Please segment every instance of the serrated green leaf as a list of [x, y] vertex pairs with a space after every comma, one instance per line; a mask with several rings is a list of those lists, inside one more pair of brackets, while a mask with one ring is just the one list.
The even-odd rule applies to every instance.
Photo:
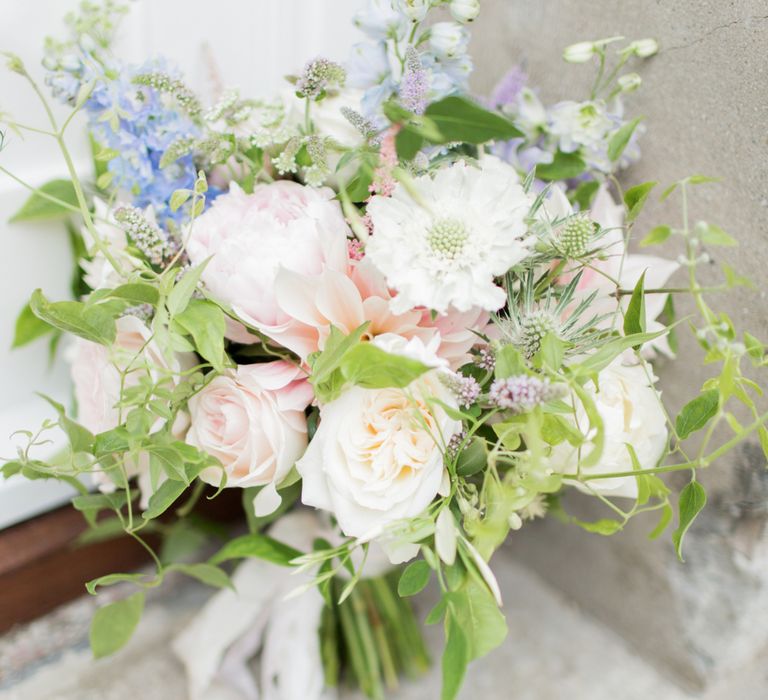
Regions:
[[290, 562], [298, 557], [302, 556], [302, 552], [271, 537], [257, 533], [251, 533], [234, 539], [228, 542], [209, 561], [214, 564], [233, 559], [248, 558], [258, 558], [282, 566], [291, 566]]
[[197, 287], [201, 276], [210, 259], [209, 257], [203, 263], [188, 270], [184, 274], [176, 283], [168, 296], [166, 304], [169, 314], [173, 317], [185, 310]]
[[679, 520], [678, 527], [674, 532], [672, 537], [676, 552], [680, 561], [684, 561], [682, 554], [682, 545], [685, 536], [695, 519], [705, 506], [707, 501], [706, 491], [700, 483], [696, 481], [691, 481], [683, 490], [680, 495], [678, 508]]
[[89, 635], [91, 648], [96, 659], [110, 655], [120, 649], [128, 642], [140, 620], [144, 607], [145, 596], [143, 592], [138, 592], [127, 598], [107, 605], [98, 609], [93, 616]]
[[663, 243], [671, 236], [672, 230], [669, 226], [661, 225], [652, 229], [639, 243], [640, 247], [646, 247]]
[[432, 570], [428, 563], [423, 560], [417, 560], [408, 565], [403, 571], [398, 583], [398, 594], [402, 597], [406, 597], [415, 595], [422, 591], [428, 584]]
[[702, 393], [697, 397], [685, 405], [676, 419], [676, 432], [681, 439], [687, 438], [690, 434], [703, 428], [712, 417], [715, 416], [718, 410], [720, 397], [719, 391], [715, 389], [711, 389]]
[[126, 300], [134, 304], [150, 304], [154, 306], [157, 302], [159, 298], [159, 294], [157, 288], [149, 284], [139, 283], [131, 283], [122, 285], [112, 290], [107, 290], [106, 298], [113, 298]]
[[[35, 192], [25, 202], [17, 213], [13, 215], [9, 221], [13, 223], [52, 220], [71, 214], [72, 210]], [[39, 188], [40, 192], [56, 199], [71, 207], [78, 207], [78, 202], [74, 187], [70, 180], [57, 179], [46, 183]]]
[[607, 152], [608, 158], [613, 162], [617, 161], [624, 151], [641, 119], [642, 118], [636, 118], [631, 121], [624, 124], [613, 134], [609, 142]]

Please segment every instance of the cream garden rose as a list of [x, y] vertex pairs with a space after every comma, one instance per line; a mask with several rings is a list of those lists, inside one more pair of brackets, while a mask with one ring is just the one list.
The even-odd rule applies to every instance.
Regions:
[[[276, 489], [305, 449], [308, 441], [305, 409], [312, 399], [312, 391], [303, 371], [289, 362], [277, 361], [243, 366], [216, 377], [191, 399], [189, 405], [191, 423], [186, 442], [217, 458], [225, 468], [228, 487], [264, 486], [255, 503], [258, 513], [272, 512], [280, 502]], [[221, 469], [213, 467], [203, 471], [199, 477], [209, 483], [217, 485], [221, 482]]]
[[[584, 388], [595, 403], [605, 429], [605, 442], [601, 458], [596, 466], [581, 469], [582, 476], [633, 471], [633, 461], [627, 445], [631, 445], [635, 452], [641, 469], [653, 469], [666, 452], [668, 436], [665, 414], [661, 408], [659, 395], [652, 382], [656, 380], [647, 364], [624, 364], [620, 356], [598, 374], [598, 388], [590, 381]], [[635, 477], [617, 477], [590, 480], [585, 484], [565, 479], [587, 493], [597, 492], [607, 496], [620, 496], [633, 498], [637, 497], [637, 481]], [[565, 441], [553, 447], [547, 460], [548, 466], [556, 472], [568, 476], [577, 474], [580, 450]], [[582, 429], [590, 424], [582, 402], [572, 399], [576, 405], [574, 423]], [[581, 455], [588, 454], [594, 444], [590, 441], [581, 446]], [[585, 437], [592, 438], [594, 434], [590, 433]]]
[[[440, 379], [440, 369], [435, 369], [424, 374], [405, 388], [366, 389], [358, 387], [349, 388], [338, 398], [322, 407], [320, 425], [307, 451], [296, 465], [303, 478], [302, 502], [332, 512], [345, 535], [364, 538], [398, 520], [419, 515], [434, 499], [447, 473], [443, 462], [443, 447], [461, 426], [437, 406], [428, 402], [430, 396], [455, 407], [455, 399]], [[386, 335], [372, 341], [389, 352], [395, 351], [438, 366], [432, 348], [427, 348], [416, 338], [409, 340]]]

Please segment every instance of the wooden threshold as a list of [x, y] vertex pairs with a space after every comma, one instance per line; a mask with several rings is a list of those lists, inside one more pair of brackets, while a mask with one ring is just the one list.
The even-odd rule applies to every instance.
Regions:
[[[81, 513], [67, 505], [55, 510], [0, 531], [0, 634], [17, 624], [28, 622], [85, 593], [84, 582], [109, 573], [128, 572], [148, 563], [149, 554], [132, 538], [125, 536], [85, 545], [78, 545], [77, 538], [88, 529]], [[202, 500], [196, 512], [222, 523], [233, 523], [242, 518], [239, 489], [229, 489], [212, 501]]]

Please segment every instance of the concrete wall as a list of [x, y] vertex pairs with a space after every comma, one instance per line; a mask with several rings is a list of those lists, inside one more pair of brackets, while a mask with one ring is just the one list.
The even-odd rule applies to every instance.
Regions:
[[[723, 177], [723, 182], [696, 189], [691, 199], [692, 216], [719, 224], [739, 239], [740, 248], [711, 251], [756, 283], [758, 290], [730, 293], [721, 303], [737, 325], [768, 339], [766, 267], [768, 236], [768, 1], [757, 0], [485, 0], [472, 47], [476, 59], [475, 90], [484, 95], [511, 64], [523, 62], [545, 102], [586, 98], [593, 73], [588, 67], [565, 64], [560, 58], [562, 48], [577, 41], [623, 35], [630, 39], [655, 37], [663, 47], [658, 55], [637, 67], [645, 84], [626, 101], [631, 114], [644, 115], [648, 130], [641, 143], [644, 159], [621, 178], [629, 184], [658, 179], [663, 185], [694, 173]], [[768, 540], [764, 532], [768, 514], [768, 472], [759, 446], [747, 443], [702, 477], [710, 492], [710, 504], [688, 536], [686, 564], [677, 563], [667, 533], [661, 542], [649, 543], [644, 536], [655, 524], [647, 519], [609, 540], [551, 521], [529, 529], [510, 543], [512, 552], [636, 644], [639, 649], [682, 679], [697, 686], [757, 653], [768, 640]], [[706, 374], [701, 368], [701, 354], [693, 341], [682, 341], [679, 361], [658, 367], [671, 414], [697, 392]], [[662, 205], [653, 202], [640, 217], [636, 230], [639, 236], [656, 223], [679, 223], [679, 203], [674, 197]], [[597, 510], [576, 497], [567, 506]], [[679, 488], [681, 478], [669, 480]]]

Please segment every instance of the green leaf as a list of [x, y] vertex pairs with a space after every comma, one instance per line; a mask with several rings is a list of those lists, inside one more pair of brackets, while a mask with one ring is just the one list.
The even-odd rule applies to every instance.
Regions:
[[691, 481], [683, 490], [680, 495], [678, 509], [679, 518], [678, 527], [674, 532], [672, 537], [676, 552], [680, 561], [684, 561], [682, 554], [682, 546], [684, 537], [695, 519], [705, 506], [707, 501], [706, 491], [698, 481]]
[[640, 247], [646, 247], [663, 243], [671, 236], [672, 230], [669, 226], [661, 225], [652, 229], [639, 243]]
[[114, 298], [126, 300], [134, 304], [147, 304], [156, 305], [159, 298], [159, 294], [157, 288], [149, 284], [139, 283], [128, 283], [108, 291], [106, 298]]
[[33, 292], [30, 302], [30, 309], [40, 319], [60, 330], [71, 333], [90, 341], [105, 345], [109, 345], [113, 343], [116, 336], [115, 322], [111, 314], [98, 306], [88, 306], [80, 302], [71, 301], [59, 302], [51, 302], [46, 299], [41, 290], [37, 289]]
[[481, 438], [473, 438], [467, 445], [458, 455], [456, 468], [457, 474], [466, 477], [470, 476], [479, 472], [485, 468], [487, 464], [487, 453], [486, 442]]
[[223, 371], [225, 367], [224, 335], [226, 328], [225, 313], [215, 304], [206, 300], [192, 299], [183, 311], [174, 317], [173, 322], [179, 326], [193, 338], [198, 353], [218, 371]]
[[346, 184], [345, 189], [348, 196], [351, 202], [362, 202], [369, 198], [371, 193], [369, 188], [373, 180], [373, 173], [371, 167], [364, 164], [358, 170], [355, 176]]
[[395, 138], [396, 151], [400, 160], [407, 161], [412, 160], [422, 147], [424, 140], [420, 134], [407, 126], [404, 126], [397, 134]]
[[138, 592], [127, 598], [110, 604], [100, 608], [94, 614], [90, 629], [90, 644], [95, 658], [101, 658], [109, 655], [120, 649], [128, 642], [140, 620], [144, 606], [145, 597], [143, 592]]
[[14, 349], [28, 344], [41, 337], [53, 332], [55, 328], [35, 315], [27, 303], [17, 317], [12, 345]]
[[597, 351], [590, 355], [577, 365], [571, 367], [574, 373], [581, 376], [594, 374], [602, 370], [624, 351], [632, 347], [636, 347], [655, 339], [668, 332], [669, 328], [660, 331], [635, 334], [615, 338], [604, 343]]
[[676, 432], [681, 439], [687, 438], [690, 434], [703, 428], [712, 417], [716, 415], [719, 405], [719, 391], [715, 389], [711, 389], [702, 393], [697, 397], [685, 405], [676, 419]]
[[563, 362], [565, 354], [565, 343], [554, 333], [549, 332], [545, 336], [541, 342], [541, 347], [538, 355], [545, 366], [555, 371], [559, 370]]
[[452, 593], [449, 603], [449, 608], [465, 634], [470, 660], [482, 657], [500, 645], [506, 637], [507, 627], [505, 619], [488, 587], [471, 574], [466, 579], [461, 589]]
[[181, 495], [186, 490], [187, 486], [185, 482], [168, 479], [162, 483], [149, 499], [148, 507], [143, 514], [144, 520], [150, 520], [156, 518], [167, 510]]
[[141, 583], [147, 576], [147, 574], [141, 573], [115, 573], [102, 576], [87, 582], [85, 586], [89, 594], [93, 595], [97, 595], [97, 588], [101, 586], [108, 586], [126, 582]]
[[657, 539], [666, 529], [671, 521], [673, 516], [673, 508], [669, 503], [665, 503], [662, 508], [661, 516], [655, 528], [649, 533], [648, 538], [651, 540]]
[[758, 435], [761, 447], [766, 458], [768, 461], [768, 429], [764, 426], [760, 426], [758, 429]]
[[168, 296], [166, 304], [169, 314], [173, 317], [185, 310], [195, 291], [201, 276], [210, 259], [209, 257], [203, 263], [188, 270], [176, 283]]
[[640, 122], [642, 118], [636, 118], [631, 121], [624, 124], [614, 133], [609, 142], [608, 147], [607, 154], [610, 160], [614, 162], [618, 160], [622, 154], [630, 140], [633, 133]]
[[389, 353], [370, 343], [360, 343], [349, 349], [344, 355], [340, 364], [342, 374], [346, 380], [358, 386], [369, 388], [405, 387], [431, 368], [416, 360], [406, 357]]
[[296, 558], [302, 556], [302, 552], [266, 535], [255, 533], [250, 533], [236, 538], [226, 543], [209, 561], [214, 564], [233, 559], [250, 558], [258, 558], [282, 566], [291, 566], [290, 562]]
[[597, 180], [591, 180], [581, 183], [571, 195], [572, 201], [578, 205], [580, 211], [585, 211], [591, 208], [592, 202], [595, 195], [599, 188], [600, 184]]
[[731, 236], [718, 226], [701, 221], [696, 223], [694, 228], [694, 232], [704, 244], [725, 247], [733, 247], [738, 245], [737, 240]]
[[146, 450], [149, 454], [150, 468], [159, 473], [163, 473], [170, 479], [184, 482], [189, 485], [185, 468], [184, 460], [181, 454], [172, 447], [160, 445], [149, 445]]
[[648, 182], [637, 185], [627, 190], [624, 196], [624, 201], [628, 210], [627, 219], [628, 223], [634, 221], [637, 217], [642, 209], [650, 193], [658, 183], [654, 182]]
[[168, 567], [168, 570], [178, 571], [202, 582], [207, 585], [218, 588], [229, 588], [235, 590], [229, 575], [219, 567], [209, 563], [194, 563], [192, 564], [174, 564]]
[[470, 658], [467, 640], [461, 625], [450, 612], [446, 618], [445, 628], [446, 632], [446, 642], [442, 658], [442, 683], [441, 700], [454, 700], [457, 696], [462, 684]]
[[184, 188], [178, 189], [173, 192], [169, 204], [172, 211], [175, 212], [193, 195], [193, 191], [189, 189]]
[[578, 177], [585, 171], [587, 167], [586, 163], [578, 153], [565, 153], [558, 150], [555, 155], [552, 162], [547, 164], [541, 164], [536, 167], [536, 176], [541, 179], [547, 181], [564, 180]]
[[59, 418], [59, 424], [67, 436], [73, 452], [91, 452], [95, 439], [93, 434], [84, 427], [71, 419], [67, 416], [63, 405], [43, 394], [38, 394], [56, 410]]
[[496, 354], [495, 361], [495, 378], [502, 379], [526, 373], [526, 364], [521, 353], [512, 345], [504, 345]]
[[508, 119], [500, 114], [487, 110], [476, 103], [464, 97], [450, 96], [428, 106], [424, 115], [434, 122], [443, 138], [444, 143], [456, 141], [474, 144], [479, 144], [494, 140], [506, 140], [523, 136], [522, 132]]
[[612, 535], [619, 531], [623, 528], [623, 523], [612, 519], [601, 519], [597, 521], [590, 522], [573, 519], [572, 522], [588, 532], [601, 535], [608, 536]]
[[[52, 220], [73, 213], [70, 209], [34, 192], [25, 202], [19, 211], [11, 217], [10, 223]], [[78, 202], [74, 187], [70, 180], [56, 179], [42, 185], [39, 190], [43, 193], [74, 207], [78, 207]]]
[[[635, 286], [627, 309], [624, 316], [623, 329], [625, 335], [640, 334], [646, 332], [646, 318], [644, 288], [644, 283], [646, 271], [643, 272]], [[635, 346], [636, 349], [640, 346]]]
[[404, 570], [398, 582], [398, 594], [402, 597], [406, 597], [415, 595], [420, 592], [427, 586], [432, 570], [428, 563], [423, 560], [418, 560], [408, 565]]

